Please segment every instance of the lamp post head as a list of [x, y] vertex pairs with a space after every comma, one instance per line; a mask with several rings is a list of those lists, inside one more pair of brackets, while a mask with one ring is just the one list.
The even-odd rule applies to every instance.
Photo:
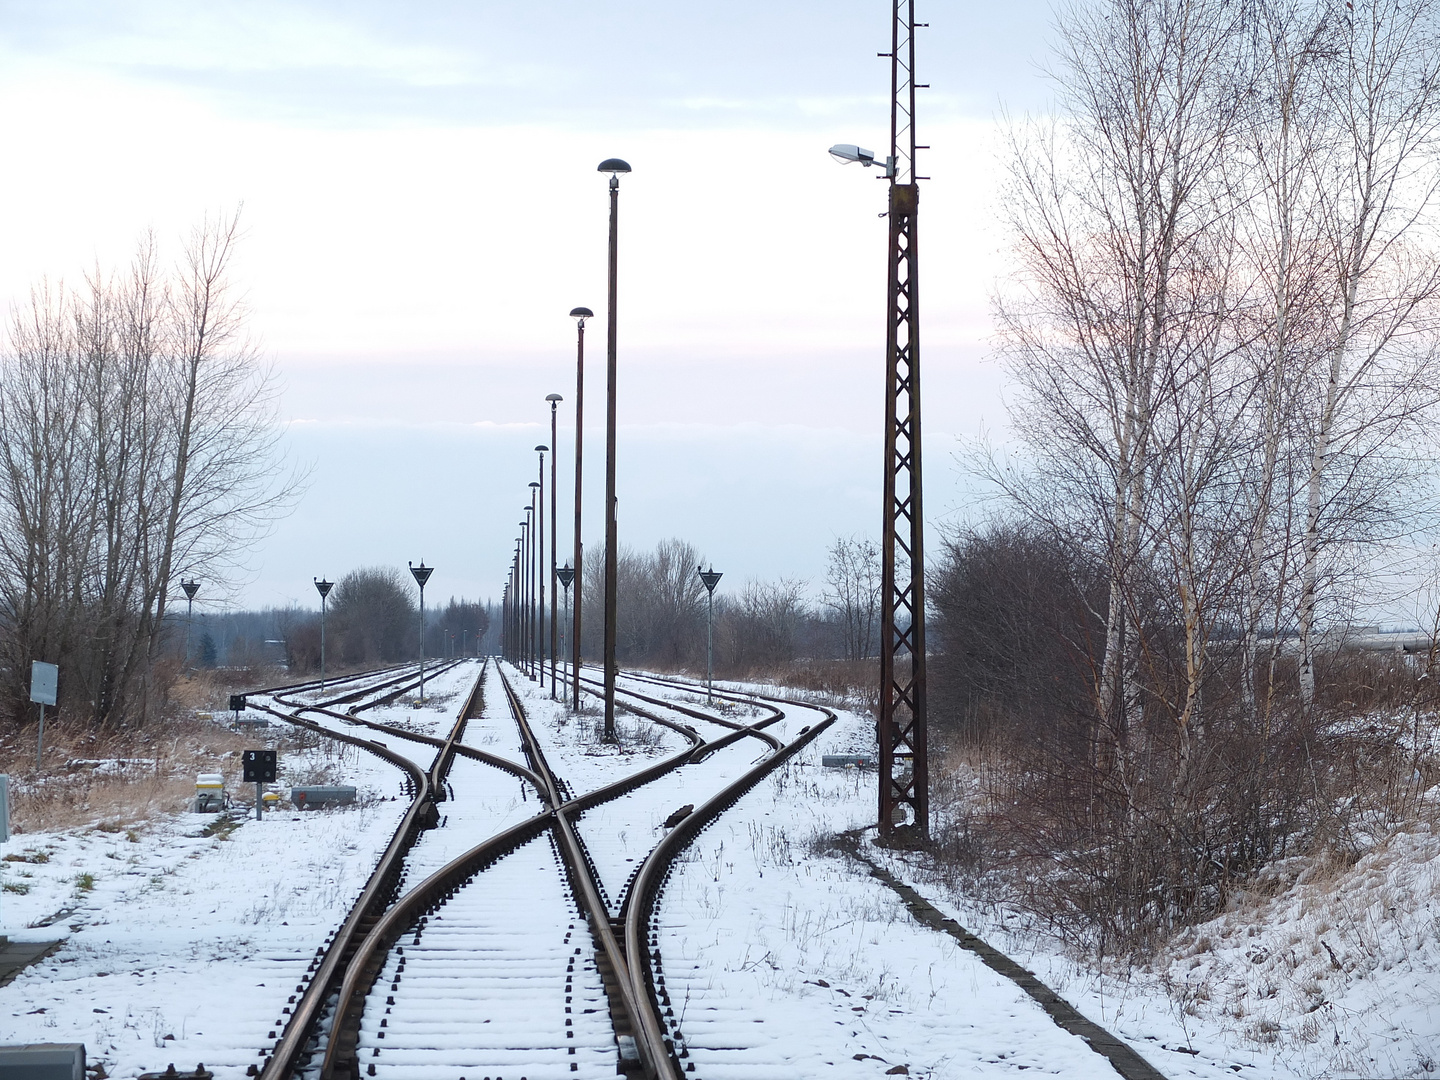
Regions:
[[599, 165], [597, 171], [610, 173], [609, 187], [613, 198], [618, 190], [618, 175], [627, 174], [631, 171], [629, 164], [619, 158], [612, 158], [604, 161]]
[[542, 454], [548, 451], [549, 447], [543, 444], [540, 444], [535, 447], [536, 451]]
[[181, 586], [188, 600], [193, 600], [199, 589], [199, 581], [182, 581]]
[[[843, 164], [858, 162], [867, 168], [877, 164], [874, 152], [852, 144], [836, 144], [829, 149], [828, 153], [836, 160]], [[894, 173], [894, 159], [888, 156], [883, 163], [883, 176], [893, 179]]]
[[531, 481], [528, 486], [532, 488], [538, 488], [540, 485], [539, 481]]
[[321, 597], [323, 602], [333, 587], [333, 583], [327, 580], [315, 578], [314, 581], [315, 586]]
[[861, 163], [865, 168], [875, 164], [875, 156], [874, 152], [852, 144], [838, 144], [831, 147], [828, 152], [833, 158], [842, 163]]
[[570, 313], [570, 317], [577, 319], [579, 328], [583, 331], [585, 319], [594, 317], [594, 313], [589, 308], [581, 306], [572, 309]]
[[563, 396], [557, 393], [552, 393], [547, 395], [545, 400], [552, 404], [552, 410], [554, 409], [557, 403], [563, 401]]

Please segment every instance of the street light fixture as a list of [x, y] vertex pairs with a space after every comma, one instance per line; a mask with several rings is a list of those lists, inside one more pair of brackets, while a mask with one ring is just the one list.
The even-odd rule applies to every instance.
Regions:
[[322, 682], [321, 693], [324, 694], [326, 687], [326, 606], [328, 594], [333, 587], [333, 583], [327, 580], [315, 578], [314, 583], [322, 602], [321, 645], [321, 668]]
[[550, 499], [551, 515], [550, 557], [549, 566], [551, 599], [550, 628], [551, 699], [556, 700], [556, 663], [558, 640], [557, 612], [558, 592], [556, 584], [556, 564], [558, 556], [558, 473], [557, 408], [562, 396], [556, 392], [546, 396], [551, 408], [552, 442]]
[[425, 625], [424, 591], [426, 583], [433, 572], [433, 567], [426, 567], [423, 561], [417, 568], [412, 562], [408, 564], [411, 572], [419, 587], [420, 597], [420, 664], [419, 703], [423, 706], [425, 701], [424, 694]]
[[[859, 163], [868, 168], [877, 164], [874, 152], [851, 144], [837, 144], [829, 149], [829, 154], [841, 163]], [[884, 178], [893, 178], [894, 162], [894, 156], [888, 156], [882, 166]]]
[[609, 173], [610, 206], [608, 272], [607, 383], [606, 537], [605, 568], [604, 676], [605, 700], [604, 739], [612, 742], [616, 739], [615, 710], [618, 568], [618, 531], [616, 518], [617, 342], [618, 203], [619, 175], [631, 173], [629, 164], [617, 157], [602, 161], [596, 171]]
[[713, 702], [713, 596], [715, 588], [723, 575], [719, 572], [714, 572], [712, 563], [709, 571], [697, 566], [697, 572], [707, 591], [708, 606], [707, 625], [707, 705]]
[[[574, 527], [572, 572], [578, 573], [582, 565], [582, 493], [583, 445], [584, 336], [585, 320], [594, 316], [589, 307], [574, 307], [569, 315], [577, 320], [577, 361], [575, 427]], [[571, 631], [573, 709], [579, 709], [579, 680], [581, 640], [581, 596], [578, 587], [575, 594]]]

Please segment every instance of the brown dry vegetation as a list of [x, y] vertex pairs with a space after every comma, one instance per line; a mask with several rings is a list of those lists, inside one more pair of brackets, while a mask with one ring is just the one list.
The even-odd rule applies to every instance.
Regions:
[[1153, 799], [1141, 784], [1124, 820], [1108, 823], [1105, 785], [1092, 785], [1077, 761], [1058, 755], [1028, 725], [992, 723], [980, 739], [963, 725], [936, 732], [932, 796], [936, 840], [929, 870], [952, 888], [1029, 911], [1063, 939], [1103, 952], [1150, 953], [1175, 931], [1223, 912], [1234, 895], [1257, 888], [1279, 859], [1350, 867], [1380, 839], [1425, 820], [1440, 828], [1440, 809], [1424, 794], [1440, 781], [1440, 757], [1432, 743], [1440, 721], [1430, 701], [1422, 699], [1424, 658], [1355, 653], [1333, 657], [1316, 714], [1289, 740], [1272, 740], [1266, 746], [1237, 737], [1230, 752], [1208, 757], [1200, 812], [1168, 804], [1164, 785], [1157, 784]]
[[[99, 729], [83, 720], [46, 718], [43, 766], [35, 768], [37, 725], [8, 729], [0, 739], [0, 770], [11, 775], [12, 827], [19, 833], [90, 827], [119, 831], [138, 827], [158, 816], [187, 808], [194, 795], [197, 772], [224, 772], [229, 786], [239, 786], [240, 750], [255, 746], [258, 738], [266, 745], [291, 745], [297, 735], [274, 727], [265, 735], [232, 732], [224, 725], [226, 700], [231, 691], [275, 681], [274, 673], [252, 672], [199, 673], [175, 680], [164, 717], [137, 728]], [[215, 720], [196, 715], [214, 712]]]

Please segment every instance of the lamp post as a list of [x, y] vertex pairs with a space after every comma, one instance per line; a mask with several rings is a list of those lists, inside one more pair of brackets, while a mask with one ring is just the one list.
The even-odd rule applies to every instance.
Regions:
[[[894, 0], [892, 11], [892, 49], [884, 55], [891, 59], [890, 153], [884, 163], [884, 176], [889, 182], [888, 214], [886, 380], [881, 603], [880, 690], [877, 731], [879, 744], [879, 829], [885, 839], [929, 840], [927, 698], [923, 533], [918, 248], [918, 180], [915, 159], [917, 149], [915, 119], [915, 50], [914, 0]], [[876, 165], [874, 153], [843, 143], [829, 153], [840, 161]]]
[[559, 393], [551, 393], [546, 398], [551, 407], [552, 448], [550, 498], [551, 516], [550, 554], [549, 567], [551, 604], [550, 617], [550, 653], [551, 699], [555, 701], [557, 692], [556, 667], [558, 640], [557, 612], [558, 590], [556, 582], [556, 566], [558, 555], [558, 454], [557, 413], [558, 403], [564, 399]]
[[557, 579], [565, 591], [566, 625], [569, 625], [570, 613], [570, 587], [575, 578], [575, 569], [568, 564], [556, 570]]
[[531, 484], [536, 489], [538, 510], [538, 542], [536, 572], [538, 591], [537, 624], [537, 653], [539, 672], [539, 683], [542, 690], [545, 685], [545, 596], [546, 592], [545, 561], [546, 540], [545, 536], [544, 477], [545, 454], [549, 448], [542, 444], [535, 447], [539, 457], [539, 481]]
[[191, 641], [191, 629], [193, 617], [193, 601], [198, 591], [199, 585], [198, 581], [182, 581], [181, 586], [187, 598], [187, 617], [185, 643], [185, 667], [189, 668]]
[[708, 571], [697, 566], [697, 572], [707, 591], [708, 608], [707, 621], [707, 705], [713, 701], [713, 593], [723, 573], [713, 571], [713, 564]]
[[314, 583], [322, 601], [321, 644], [321, 666], [322, 684], [321, 693], [325, 693], [326, 681], [326, 608], [328, 595], [333, 587], [333, 583], [327, 580], [315, 578]]
[[433, 567], [426, 567], [423, 560], [418, 567], [412, 563], [408, 564], [411, 572], [419, 587], [420, 597], [420, 663], [419, 702], [423, 707], [424, 701], [425, 620], [424, 593], [426, 583], [433, 572]]
[[530, 674], [530, 512], [535, 507], [526, 507], [526, 520], [520, 522], [520, 667], [526, 674]]
[[[584, 334], [586, 319], [594, 316], [589, 307], [574, 307], [569, 315], [577, 320], [577, 361], [575, 427], [574, 526], [572, 574], [579, 574], [582, 566], [582, 488], [583, 444]], [[573, 709], [579, 709], [579, 676], [581, 653], [581, 592], [578, 586], [575, 592], [571, 631]]]
[[533, 481], [528, 484], [531, 492], [531, 515], [529, 579], [530, 583], [531, 614], [530, 631], [531, 680], [535, 680], [541, 657], [540, 641], [541, 629], [539, 624], [543, 607], [539, 570], [543, 548], [543, 495], [540, 483]]
[[606, 741], [615, 741], [615, 703], [618, 566], [618, 532], [616, 516], [617, 344], [618, 199], [619, 175], [631, 173], [630, 166], [621, 159], [613, 158], [601, 162], [596, 171], [609, 173], [610, 205], [608, 271], [607, 382], [606, 535], [605, 566], [604, 678], [605, 698], [604, 737]]

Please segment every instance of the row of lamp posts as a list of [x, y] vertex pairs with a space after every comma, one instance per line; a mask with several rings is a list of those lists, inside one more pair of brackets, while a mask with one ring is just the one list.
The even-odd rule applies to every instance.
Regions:
[[[521, 527], [509, 577], [503, 591], [502, 616], [507, 654], [544, 686], [547, 650], [544, 638], [545, 611], [544, 454], [551, 452], [550, 496], [550, 596], [548, 658], [551, 698], [557, 698], [559, 641], [558, 591], [565, 589], [566, 624], [570, 629], [570, 707], [579, 708], [581, 651], [582, 592], [576, 585], [572, 607], [570, 590], [583, 563], [582, 524], [584, 391], [584, 338], [586, 321], [595, 313], [583, 305], [570, 311], [577, 324], [573, 557], [567, 565], [558, 567], [558, 452], [557, 407], [563, 397], [555, 392], [546, 396], [551, 408], [551, 442], [535, 447], [540, 457], [539, 479], [530, 483], [532, 498]], [[614, 157], [601, 162], [597, 171], [609, 174], [610, 207], [608, 265], [607, 379], [604, 602], [604, 736], [614, 739], [618, 528], [616, 514], [616, 440], [618, 213], [619, 176], [631, 172], [628, 163]], [[713, 691], [713, 594], [722, 574], [696, 567], [707, 592], [707, 698]]]

